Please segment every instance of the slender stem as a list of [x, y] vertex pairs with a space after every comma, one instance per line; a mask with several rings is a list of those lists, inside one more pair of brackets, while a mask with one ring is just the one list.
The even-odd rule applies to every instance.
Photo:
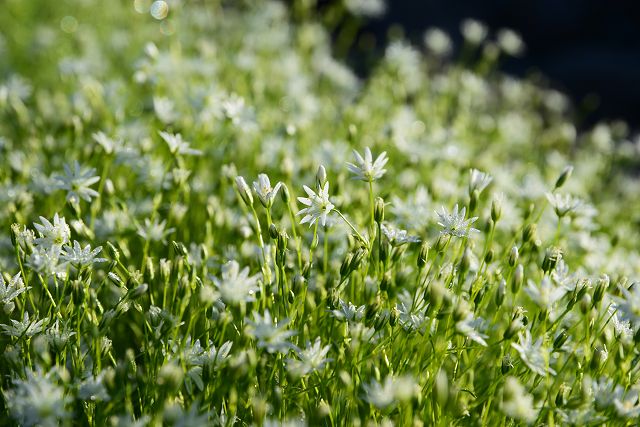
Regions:
[[362, 242], [368, 245], [368, 244], [367, 240], [363, 237], [353, 225], [339, 210], [334, 208], [333, 211], [337, 213], [345, 222], [352, 230], [358, 238]]

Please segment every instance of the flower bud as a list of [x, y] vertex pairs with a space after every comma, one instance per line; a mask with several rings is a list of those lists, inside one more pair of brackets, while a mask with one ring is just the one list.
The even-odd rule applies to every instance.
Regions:
[[242, 199], [247, 206], [250, 207], [253, 205], [253, 198], [252, 193], [248, 185], [245, 180], [242, 176], [237, 176], [235, 179], [237, 189]]
[[567, 165], [563, 170], [562, 172], [556, 181], [554, 188], [555, 189], [553, 190], [561, 188], [571, 175], [573, 170], [573, 166], [569, 165]]
[[323, 188], [327, 180], [327, 175], [325, 167], [321, 164], [318, 168], [316, 175], [316, 182], [317, 188]]
[[514, 267], [516, 264], [518, 260], [519, 254], [517, 246], [514, 245], [511, 250], [509, 254], [508, 262], [510, 267]]
[[553, 246], [548, 248], [547, 249], [542, 264], [542, 268], [545, 273], [547, 273], [555, 268], [558, 262], [562, 257], [562, 250], [557, 247]]
[[475, 191], [474, 189], [470, 196], [469, 207], [469, 212], [471, 213], [475, 211], [477, 207], [479, 199], [480, 193], [477, 189]]
[[380, 284], [380, 289], [383, 291], [388, 291], [391, 285], [392, 279], [391, 274], [388, 270], [383, 276], [383, 277]]
[[433, 387], [433, 395], [440, 408], [445, 408], [446, 405], [449, 398], [449, 381], [447, 376], [445, 372], [441, 369], [437, 374]]
[[275, 224], [272, 223], [269, 228], [269, 236], [272, 238], [270, 239], [276, 240], [278, 237], [278, 230]]
[[502, 214], [502, 205], [500, 200], [498, 199], [493, 199], [491, 207], [491, 218], [494, 224], [497, 223], [500, 218]]
[[605, 345], [601, 348], [599, 347], [595, 349], [590, 363], [590, 367], [592, 371], [598, 371], [604, 366], [608, 359], [608, 351]]
[[501, 279], [496, 291], [495, 299], [495, 303], [497, 307], [501, 307], [501, 306], [504, 301], [506, 293], [506, 281], [503, 279]]
[[605, 274], [597, 280], [595, 289], [593, 295], [593, 302], [594, 306], [598, 304], [602, 299], [609, 286], [609, 277]]
[[113, 259], [117, 261], [118, 260], [119, 260], [120, 255], [119, 251], [111, 242], [107, 241], [106, 244], [110, 254]]
[[562, 329], [555, 339], [554, 338], [553, 347], [554, 351], [556, 351], [560, 350], [563, 345], [565, 344], [569, 337], [569, 336], [565, 329]]
[[471, 264], [471, 260], [472, 254], [471, 250], [467, 247], [464, 251], [459, 267], [460, 272], [464, 274], [465, 273], [469, 270]]
[[380, 223], [384, 222], [385, 210], [385, 206], [384, 201], [381, 197], [377, 197], [375, 200], [374, 211], [374, 218], [375, 222]]
[[515, 270], [511, 285], [511, 290], [513, 294], [517, 294], [522, 285], [524, 278], [524, 269], [522, 265], [523, 264], [518, 264]]
[[494, 251], [491, 249], [489, 249], [485, 255], [485, 256], [484, 260], [486, 264], [490, 264], [493, 259], [494, 255]]
[[426, 264], [429, 252], [429, 245], [426, 241], [424, 242], [423, 242], [421, 246], [418, 254], [417, 263], [418, 268], [423, 268]]
[[148, 291], [148, 285], [145, 283], [138, 286], [129, 292], [129, 297], [132, 301], [133, 300], [137, 299], [143, 295]]
[[535, 223], [531, 223], [526, 225], [524, 229], [523, 228], [522, 237], [523, 243], [527, 243], [535, 239], [537, 229], [537, 225]]
[[288, 187], [285, 183], [282, 183], [281, 188], [280, 194], [283, 201], [286, 205], [288, 205], [291, 199], [290, 194]]
[[392, 328], [396, 325], [398, 320], [400, 316], [400, 313], [397, 307], [394, 306], [391, 310], [390, 312], [389, 319], [389, 324]]

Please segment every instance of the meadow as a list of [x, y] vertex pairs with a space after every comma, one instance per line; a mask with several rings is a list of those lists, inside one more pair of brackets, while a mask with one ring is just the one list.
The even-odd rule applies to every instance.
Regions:
[[585, 129], [577, 125], [580, 111], [541, 78], [517, 79], [498, 72], [499, 61], [526, 48], [513, 30], [490, 31], [481, 22], [466, 20], [460, 25], [465, 45], [454, 55], [449, 34], [430, 28], [420, 45], [392, 37], [366, 77], [356, 75], [332, 50], [331, 29], [381, 13], [385, 4], [378, 0], [344, 0], [320, 16], [311, 1], [173, 1], [3, 0], [0, 25], [0, 424], [31, 426], [379, 425], [390, 426], [636, 425], [639, 416], [640, 258], [638, 251], [640, 140], [619, 120]]

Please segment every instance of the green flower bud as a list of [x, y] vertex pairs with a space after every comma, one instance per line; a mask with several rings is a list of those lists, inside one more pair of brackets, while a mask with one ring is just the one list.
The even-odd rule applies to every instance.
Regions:
[[349, 252], [346, 256], [341, 265], [340, 270], [340, 275], [342, 279], [346, 278], [350, 273], [351, 272], [350, 268], [352, 261], [353, 257], [353, 253]]
[[569, 165], [564, 168], [562, 172], [556, 181], [554, 188], [555, 189], [553, 190], [561, 188], [571, 175], [573, 170], [573, 166]]
[[557, 351], [565, 344], [569, 337], [569, 336], [565, 329], [563, 329], [559, 333], [554, 340], [553, 344], [553, 348], [556, 352]]
[[278, 230], [275, 224], [272, 223], [269, 228], [269, 234], [271, 238], [271, 239], [276, 240], [278, 237]]
[[537, 225], [535, 223], [531, 223], [526, 225], [524, 229], [523, 228], [522, 237], [523, 243], [527, 243], [535, 239], [537, 229]]
[[449, 398], [449, 381], [447, 376], [445, 372], [441, 369], [437, 374], [434, 383], [432, 392], [436, 402], [441, 408], [445, 408]]
[[317, 188], [322, 188], [326, 182], [327, 180], [327, 175], [325, 167], [321, 164], [318, 168], [316, 175], [316, 182]]
[[494, 198], [492, 202], [491, 209], [491, 218], [494, 224], [497, 223], [500, 218], [502, 214], [502, 205], [500, 200]]
[[542, 268], [545, 273], [547, 273], [555, 268], [558, 262], [562, 257], [562, 250], [557, 247], [553, 246], [546, 249], [545, 256], [542, 263]]
[[495, 303], [497, 307], [501, 307], [501, 306], [504, 301], [506, 293], [506, 281], [503, 279], [501, 279], [496, 291], [495, 299]]
[[480, 193], [477, 189], [472, 192], [470, 196], [469, 207], [469, 212], [471, 213], [475, 211], [477, 207], [479, 200]]
[[523, 283], [524, 277], [524, 269], [522, 265], [523, 264], [518, 264], [515, 270], [512, 280], [511, 286], [511, 290], [513, 294], [517, 294], [521, 287]]
[[516, 264], [518, 260], [519, 254], [517, 246], [514, 245], [511, 250], [509, 254], [509, 257], [508, 262], [510, 267], [514, 267]]
[[284, 183], [282, 183], [280, 193], [282, 199], [285, 204], [288, 205], [291, 199], [289, 190], [286, 184]]
[[246, 206], [251, 207], [254, 203], [252, 194], [251, 190], [245, 180], [242, 176], [237, 176], [235, 179], [236, 186], [239, 193], [242, 199]]
[[425, 241], [421, 245], [417, 260], [417, 264], [418, 268], [423, 268], [426, 264], [428, 258], [429, 250], [429, 244]]
[[491, 249], [489, 249], [485, 255], [485, 256], [484, 260], [486, 264], [490, 264], [493, 259], [494, 255], [494, 251]]
[[374, 218], [375, 222], [380, 223], [384, 221], [385, 210], [385, 206], [384, 201], [381, 197], [377, 197], [375, 201], [374, 212]]

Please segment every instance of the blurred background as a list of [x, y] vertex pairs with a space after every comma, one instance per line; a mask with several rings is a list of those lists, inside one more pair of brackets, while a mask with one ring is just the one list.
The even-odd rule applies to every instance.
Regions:
[[[452, 58], [459, 56], [463, 40], [459, 25], [466, 18], [472, 18], [487, 24], [490, 40], [502, 28], [511, 28], [521, 36], [527, 49], [519, 56], [500, 59], [500, 70], [516, 76], [530, 76], [538, 74], [551, 86], [569, 95], [575, 107], [576, 119], [581, 128], [602, 120], [625, 119], [636, 131], [640, 125], [640, 2], [629, 0], [538, 0], [534, 1], [500, 0], [485, 1], [471, 0], [388, 0], [384, 14], [371, 13], [367, 18], [354, 16], [360, 25], [355, 41], [345, 56], [360, 75], [366, 74], [372, 61], [376, 60], [389, 37], [403, 35], [417, 46], [423, 46], [424, 32], [431, 27], [437, 27], [449, 34], [453, 43]], [[317, 7], [322, 11], [334, 6], [337, 0], [318, 0]], [[373, 4], [378, 2], [369, 0], [355, 0], [351, 3]], [[336, 38], [341, 37], [339, 28], [335, 33]]]

